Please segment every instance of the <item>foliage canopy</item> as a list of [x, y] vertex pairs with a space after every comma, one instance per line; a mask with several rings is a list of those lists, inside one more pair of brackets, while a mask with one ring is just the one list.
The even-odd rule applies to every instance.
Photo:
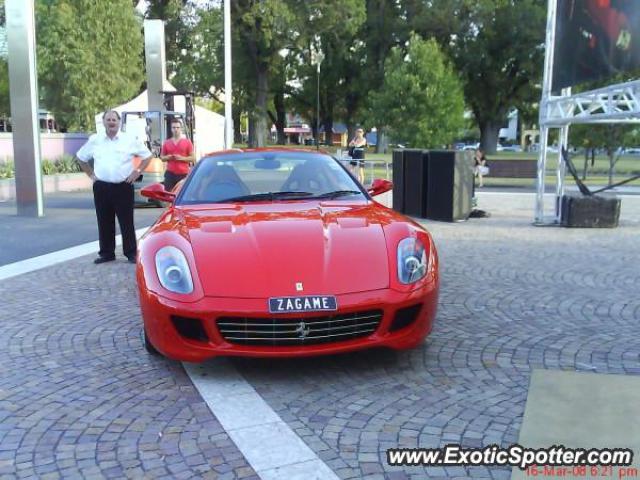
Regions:
[[93, 131], [95, 127], [94, 116], [97, 112], [113, 107], [131, 98], [140, 91], [143, 79], [142, 58], [143, 45], [142, 26], [133, 9], [130, 0], [112, 0], [108, 2], [98, 2], [91, 0], [38, 0], [36, 4], [36, 35], [40, 98], [43, 105], [54, 112], [59, 124], [71, 130]]
[[425, 40], [414, 34], [410, 39], [406, 52], [401, 47], [394, 47], [385, 63], [385, 74], [383, 88], [373, 94], [371, 100], [372, 119], [374, 124], [388, 127], [391, 134], [397, 141], [406, 142], [412, 147], [423, 148], [439, 148], [452, 142], [463, 127], [464, 100], [461, 85], [456, 74], [448, 63], [434, 39]]

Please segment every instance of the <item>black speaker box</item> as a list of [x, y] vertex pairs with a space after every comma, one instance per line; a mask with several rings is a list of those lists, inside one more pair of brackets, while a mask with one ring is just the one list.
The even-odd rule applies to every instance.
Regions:
[[429, 151], [427, 182], [426, 217], [433, 220], [450, 221], [467, 220], [472, 208], [473, 184], [473, 170], [472, 159], [463, 151]]
[[404, 213], [411, 216], [422, 217], [426, 216], [428, 165], [428, 151], [413, 149], [408, 149], [404, 151]]
[[393, 203], [392, 205], [393, 209], [403, 214], [405, 207], [404, 203], [405, 195], [404, 172], [404, 150], [394, 150], [392, 154], [392, 174], [393, 186], [392, 195]]
[[563, 226], [570, 227], [595, 228], [613, 228], [618, 226], [621, 200], [614, 196], [585, 196], [577, 194], [567, 194], [562, 196], [561, 211], [561, 222]]

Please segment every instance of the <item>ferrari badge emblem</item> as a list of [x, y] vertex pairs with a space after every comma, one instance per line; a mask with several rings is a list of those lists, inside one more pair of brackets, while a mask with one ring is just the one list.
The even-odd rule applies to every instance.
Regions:
[[298, 325], [295, 331], [298, 335], [298, 338], [303, 339], [310, 333], [310, 327], [306, 325], [304, 321], [301, 321]]

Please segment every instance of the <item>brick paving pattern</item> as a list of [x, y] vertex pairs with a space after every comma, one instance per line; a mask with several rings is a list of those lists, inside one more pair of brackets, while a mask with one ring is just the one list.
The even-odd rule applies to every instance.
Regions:
[[[460, 442], [463, 446], [510, 445], [518, 439], [532, 368], [640, 375], [640, 313], [639, 282], [640, 198], [623, 200], [624, 219], [617, 230], [581, 230], [531, 227], [532, 204], [509, 197], [486, 197], [492, 217], [456, 224], [428, 223], [440, 250], [442, 279], [440, 305], [435, 330], [422, 347], [408, 352], [372, 351], [338, 356], [296, 360], [233, 360], [236, 367], [292, 429], [343, 479], [510, 478], [509, 469], [492, 467], [387, 467], [385, 449], [393, 447], [428, 447]], [[196, 392], [180, 364], [148, 356], [143, 349], [133, 266], [120, 261], [96, 267], [86, 257], [1, 282], [0, 341], [0, 479], [27, 478], [258, 478]]]
[[0, 479], [31, 478], [52, 479], [187, 479], [192, 478], [215, 479], [258, 478], [202, 400], [179, 363], [148, 356], [142, 345], [141, 322], [135, 285], [134, 266], [122, 261], [96, 266], [91, 263], [92, 258], [86, 257], [0, 282], [0, 295], [2, 299], [0, 349]]
[[[499, 197], [488, 201], [493, 217], [454, 224], [426, 222], [439, 247], [442, 277], [441, 296], [436, 326], [423, 347], [409, 352], [374, 351], [334, 357], [272, 362], [236, 359], [235, 365], [272, 407], [342, 479], [400, 479], [449, 478], [510, 479], [510, 469], [495, 467], [387, 467], [385, 449], [395, 447], [437, 447], [452, 443], [474, 448], [495, 443], [505, 447], [517, 442], [532, 369], [577, 370], [634, 375], [640, 374], [640, 300], [637, 286], [640, 282], [639, 254], [640, 208], [616, 229], [595, 230], [536, 227], [531, 225], [532, 206], [511, 204], [508, 198]], [[626, 199], [622, 202], [640, 207], [640, 199]]]

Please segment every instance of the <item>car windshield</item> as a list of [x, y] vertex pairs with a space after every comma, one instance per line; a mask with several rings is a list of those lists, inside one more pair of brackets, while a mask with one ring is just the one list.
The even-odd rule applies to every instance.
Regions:
[[176, 204], [218, 203], [308, 199], [366, 198], [362, 189], [341, 165], [329, 155], [318, 153], [269, 151], [258, 151], [227, 154], [219, 156], [206, 157], [200, 160], [181, 190]]

